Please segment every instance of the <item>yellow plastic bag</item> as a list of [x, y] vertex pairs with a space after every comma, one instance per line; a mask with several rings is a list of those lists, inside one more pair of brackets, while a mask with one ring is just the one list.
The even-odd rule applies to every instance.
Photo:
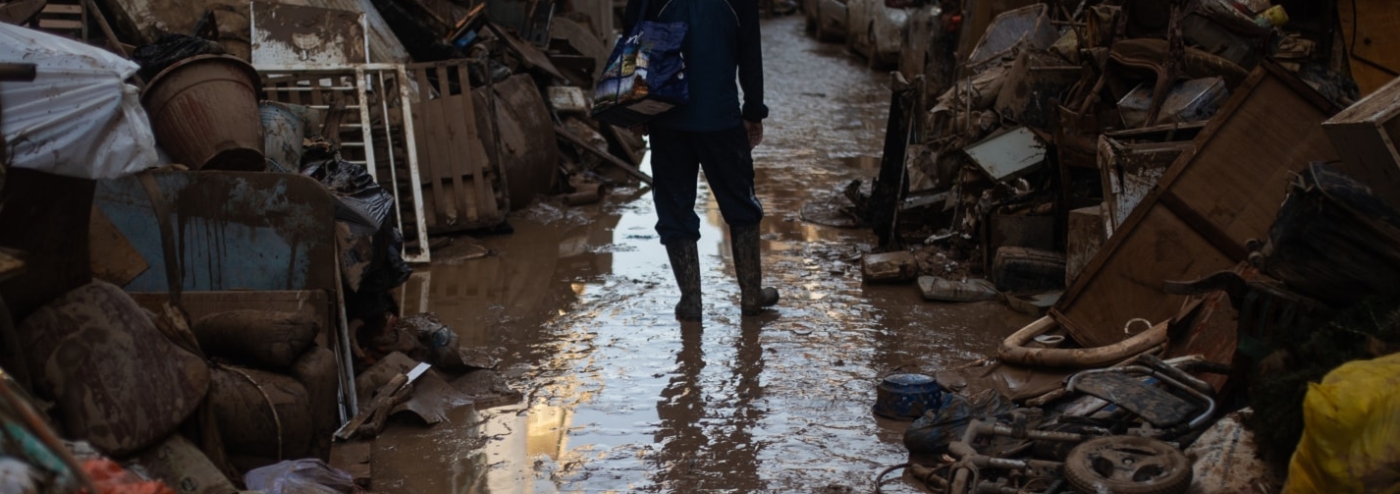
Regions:
[[1310, 384], [1304, 403], [1305, 430], [1290, 464], [1284, 494], [1327, 493], [1400, 493], [1400, 353], [1372, 360], [1350, 362], [1330, 372], [1320, 384]]

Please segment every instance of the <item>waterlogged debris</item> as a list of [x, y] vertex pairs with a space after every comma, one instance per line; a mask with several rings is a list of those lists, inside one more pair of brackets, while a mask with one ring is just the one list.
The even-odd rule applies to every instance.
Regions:
[[918, 267], [917, 260], [911, 252], [905, 251], [898, 251], [889, 253], [869, 254], [862, 259], [862, 273], [864, 282], [886, 282], [909, 281], [915, 279], [918, 273]]
[[1000, 295], [996, 288], [990, 281], [983, 279], [971, 279], [958, 281], [932, 276], [920, 276], [917, 281], [924, 300], [932, 301], [959, 302], [971, 302], [996, 300]]

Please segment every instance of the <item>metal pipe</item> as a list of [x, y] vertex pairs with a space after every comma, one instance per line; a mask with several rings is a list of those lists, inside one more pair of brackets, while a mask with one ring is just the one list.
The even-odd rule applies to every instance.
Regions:
[[1182, 370], [1172, 365], [1170, 365], [1155, 356], [1148, 354], [1144, 354], [1137, 358], [1138, 362], [1145, 365], [1189, 386], [1201, 393], [1208, 396], [1214, 395], [1215, 391], [1214, 387], [1188, 374]]
[[31, 82], [37, 77], [37, 65], [32, 63], [0, 63], [0, 81], [15, 82]]

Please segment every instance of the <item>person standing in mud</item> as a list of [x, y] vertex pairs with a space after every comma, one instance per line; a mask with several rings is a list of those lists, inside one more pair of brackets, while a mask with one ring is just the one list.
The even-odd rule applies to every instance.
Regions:
[[[679, 321], [698, 321], [702, 318], [701, 285], [697, 248], [700, 220], [694, 210], [699, 168], [703, 170], [729, 229], [735, 268], [741, 292], [741, 308], [744, 315], [755, 315], [779, 302], [777, 289], [761, 286], [759, 223], [765, 213], [754, 191], [754, 168], [751, 150], [763, 140], [763, 120], [769, 115], [764, 98], [758, 0], [650, 0], [646, 12], [641, 12], [643, 0], [629, 0], [624, 17], [624, 32], [630, 32], [641, 19], [687, 23], [687, 35], [682, 48], [690, 102], [655, 118], [642, 131], [649, 132], [652, 151], [653, 193], [658, 219], [656, 229], [666, 249], [682, 295], [674, 313]], [[738, 86], [742, 86], [742, 106]]]

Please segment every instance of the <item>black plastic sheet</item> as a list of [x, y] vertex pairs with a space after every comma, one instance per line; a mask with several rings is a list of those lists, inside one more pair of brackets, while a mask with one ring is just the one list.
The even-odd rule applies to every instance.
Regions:
[[192, 36], [176, 34], [170, 34], [162, 37], [154, 43], [140, 47], [132, 52], [132, 59], [138, 63], [141, 67], [138, 73], [142, 79], [149, 81], [169, 66], [188, 58], [200, 55], [222, 55], [227, 53], [222, 46], [216, 42]]

